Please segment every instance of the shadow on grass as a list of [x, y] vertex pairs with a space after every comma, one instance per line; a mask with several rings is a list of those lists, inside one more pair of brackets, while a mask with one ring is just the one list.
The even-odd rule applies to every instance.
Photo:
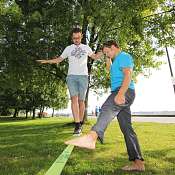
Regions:
[[27, 118], [23, 117], [19, 117], [5, 116], [0, 116], [0, 122], [9, 122], [7, 121], [11, 122], [15, 122], [19, 121], [19, 122], [23, 121], [32, 120], [32, 118], [31, 117]]
[[64, 143], [65, 139], [66, 139], [72, 135], [72, 126], [67, 126], [63, 123], [51, 123], [45, 124], [47, 123], [41, 124], [32, 122], [28, 125], [23, 125], [21, 126], [17, 124], [15, 125], [4, 126], [0, 126], [0, 172], [1, 175], [21, 175], [19, 174], [37, 175], [39, 171], [41, 175], [46, 171], [52, 164], [55, 160], [65, 148], [66, 146]]
[[74, 150], [72, 154], [63, 171], [62, 175], [116, 175], [132, 175], [136, 174], [143, 175], [150, 175], [154, 174], [159, 175], [174, 175], [175, 173], [175, 157], [173, 153], [175, 153], [175, 149], [172, 148], [159, 150], [147, 151], [144, 152], [145, 160], [146, 171], [144, 172], [124, 172], [124, 171], [120, 169], [124, 166], [129, 164], [126, 153], [120, 153], [120, 155], [115, 154], [117, 153], [112, 154], [112, 156], [107, 156], [106, 157], [105, 152], [109, 151], [108, 149], [108, 145], [107, 144], [103, 145], [97, 145], [97, 146], [96, 150], [88, 150], [80, 148], [74, 148]]
[[[73, 122], [68, 122], [70, 123], [66, 123], [62, 126], [65, 127], [71, 127], [69, 126], [74, 127], [75, 123]], [[88, 121], [87, 121], [85, 123], [86, 125], [90, 125], [91, 127], [92, 123]]]
[[[30, 116], [27, 118], [23, 116], [19, 117], [5, 116], [0, 116], [0, 121], [1, 123], [6, 122], [17, 122], [26, 121], [37, 120], [48, 119], [52, 119], [52, 117], [44, 117], [40, 118], [37, 116], [34, 118], [33, 118]], [[61, 118], [61, 115], [60, 117], [58, 116], [57, 118]]]
[[[70, 121], [66, 121], [56, 120], [49, 123], [51, 121], [41, 120], [35, 120], [38, 122], [26, 122], [21, 121], [21, 123], [17, 122], [14, 126], [14, 123], [6, 125], [0, 125], [0, 175], [44, 175], [47, 170], [66, 147], [67, 146], [63, 144], [65, 140], [72, 136], [73, 125]], [[171, 175], [175, 174], [175, 155], [174, 149], [168, 147], [167, 145], [166, 149], [154, 150], [144, 150], [144, 155], [146, 166], [146, 172], [142, 173], [126, 173], [121, 170], [121, 167], [125, 166], [128, 162], [126, 153], [124, 154], [123, 152], [118, 154], [118, 151], [108, 154], [109, 150], [114, 151], [110, 142], [103, 145], [98, 144], [96, 150], [92, 151], [84, 149], [74, 148], [73, 152], [64, 169], [62, 175], [126, 175], [124, 174], [132, 175], [137, 174], [142, 175], [153, 175], [151, 174], [164, 175], [166, 174]], [[161, 162], [166, 162], [167, 165], [162, 165]]]

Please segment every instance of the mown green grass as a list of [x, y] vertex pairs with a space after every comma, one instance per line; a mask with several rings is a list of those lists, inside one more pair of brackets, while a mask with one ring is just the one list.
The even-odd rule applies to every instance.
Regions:
[[[60, 118], [56, 118], [16, 121], [0, 121], [0, 175], [44, 175], [48, 169], [65, 148], [64, 141], [72, 137], [73, 126], [69, 123], [73, 120], [66, 118]], [[101, 145], [98, 142], [96, 150], [92, 151], [76, 148], [75, 147], [63, 171], [62, 175], [109, 175], [136, 174], [134, 173], [126, 173], [121, 171], [121, 167], [127, 164], [128, 160], [123, 137], [121, 133], [117, 122], [113, 121], [108, 128], [105, 135], [105, 144]], [[145, 161], [146, 168], [146, 172], [142, 173], [135, 173], [138, 174], [149, 175], [153, 174], [162, 175], [175, 175], [175, 124], [136, 123], [135, 123], [133, 125], [138, 136]], [[87, 132], [96, 120], [92, 120], [84, 126], [84, 132]]]

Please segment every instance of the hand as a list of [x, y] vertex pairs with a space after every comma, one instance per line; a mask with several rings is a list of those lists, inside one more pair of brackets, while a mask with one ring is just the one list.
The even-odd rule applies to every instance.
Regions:
[[35, 60], [38, 62], [42, 64], [50, 63], [49, 62], [49, 60]]
[[106, 62], [112, 62], [111, 58], [107, 57], [106, 58]]
[[104, 55], [102, 51], [103, 50], [99, 50], [98, 52], [100, 58], [101, 57]]
[[122, 94], [119, 93], [115, 96], [114, 101], [116, 104], [117, 105], [121, 105], [125, 104], [125, 96]]

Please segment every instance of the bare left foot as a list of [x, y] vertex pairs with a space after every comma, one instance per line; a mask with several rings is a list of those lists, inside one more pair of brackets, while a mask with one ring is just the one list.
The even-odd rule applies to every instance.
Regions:
[[143, 161], [139, 160], [135, 160], [132, 164], [133, 165], [129, 165], [122, 168], [122, 170], [127, 171], [137, 171], [141, 172], [145, 171], [145, 167]]
[[84, 148], [91, 149], [95, 149], [96, 140], [94, 140], [94, 138], [90, 135], [92, 134], [88, 134], [83, 136], [82, 136], [78, 138], [72, 139], [65, 142], [65, 144], [72, 145]]

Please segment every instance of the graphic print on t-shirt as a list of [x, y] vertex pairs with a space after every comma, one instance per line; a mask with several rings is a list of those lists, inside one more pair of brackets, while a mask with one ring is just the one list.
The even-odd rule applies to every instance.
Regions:
[[79, 59], [86, 54], [86, 50], [84, 50], [80, 47], [76, 47], [71, 53], [71, 56], [75, 56], [78, 60]]

